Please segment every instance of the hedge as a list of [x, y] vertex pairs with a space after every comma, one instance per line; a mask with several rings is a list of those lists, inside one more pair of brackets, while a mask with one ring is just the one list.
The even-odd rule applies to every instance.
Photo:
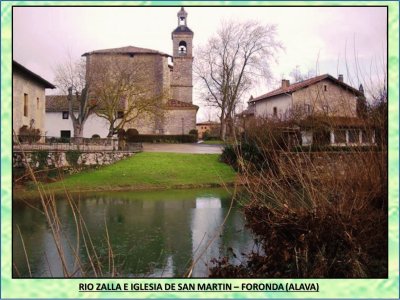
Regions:
[[136, 143], [140, 142], [153, 143], [193, 143], [197, 142], [197, 136], [195, 135], [148, 135], [138, 134], [140, 135], [135, 135], [127, 137], [126, 141], [129, 142]]

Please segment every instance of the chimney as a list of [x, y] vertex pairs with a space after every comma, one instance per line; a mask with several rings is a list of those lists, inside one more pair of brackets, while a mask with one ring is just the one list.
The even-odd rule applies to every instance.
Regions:
[[343, 76], [344, 75], [340, 74], [338, 76], [338, 81], [343, 82]]
[[282, 83], [281, 88], [285, 88], [289, 87], [290, 83], [290, 81], [288, 80], [282, 79]]

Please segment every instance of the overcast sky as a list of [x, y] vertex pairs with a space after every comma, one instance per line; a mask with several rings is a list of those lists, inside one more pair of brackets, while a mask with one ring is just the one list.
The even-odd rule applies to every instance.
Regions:
[[[318, 74], [345, 75], [345, 81], [357, 87], [359, 83], [355, 76], [347, 77], [346, 56], [350, 72], [354, 74], [354, 52], [357, 52], [357, 59], [361, 69], [370, 70], [371, 63], [380, 65], [386, 60], [387, 28], [387, 16], [385, 7], [231, 7], [185, 7], [188, 14], [188, 25], [194, 33], [194, 56], [196, 56], [196, 46], [204, 44], [213, 35], [223, 20], [257, 20], [265, 24], [271, 23], [277, 25], [278, 37], [285, 49], [277, 56], [278, 62], [273, 68], [274, 81], [269, 85], [262, 84], [254, 88], [251, 92], [255, 97], [277, 87], [277, 82], [284, 78], [289, 78], [289, 73], [298, 65], [304, 73], [310, 69], [317, 70]], [[101, 49], [123, 47], [128, 45], [153, 49], [172, 54], [171, 32], [177, 27], [177, 13], [180, 7], [17, 7], [13, 7], [13, 59], [50, 81], [54, 81], [54, 70], [56, 65], [66, 61], [68, 56], [78, 59], [85, 52]], [[198, 122], [208, 119], [207, 109], [202, 108], [198, 115]], [[195, 88], [194, 95], [195, 104], [201, 105], [199, 99]]]

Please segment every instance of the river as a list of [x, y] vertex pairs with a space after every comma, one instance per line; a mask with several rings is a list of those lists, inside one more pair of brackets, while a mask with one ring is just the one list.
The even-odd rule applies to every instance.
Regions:
[[[231, 203], [231, 195], [223, 189], [208, 189], [206, 190], [184, 190], [141, 192], [121, 192], [82, 194], [73, 196], [93, 244], [96, 254], [88, 253], [83, 245], [83, 236], [79, 234], [79, 247], [76, 251], [78, 236], [73, 215], [67, 201], [59, 197], [56, 201], [56, 210], [61, 222], [63, 237], [60, 242], [65, 260], [64, 267], [70, 276], [83, 277], [82, 270], [86, 270], [86, 276], [92, 277], [96, 275], [90, 267], [90, 258], [94, 261], [97, 255], [102, 263], [102, 271], [97, 270], [97, 276], [110, 277], [109, 250], [112, 249], [116, 275], [122, 277], [183, 277], [195, 260], [195, 265], [192, 269], [192, 277], [207, 277], [211, 259], [230, 255], [230, 261], [237, 264], [244, 259], [241, 253], [251, 251], [254, 246], [252, 236], [244, 226], [244, 216], [234, 204], [225, 222]], [[64, 277], [63, 266], [47, 221], [42, 213], [40, 204], [36, 202], [33, 206], [20, 203], [13, 205], [13, 277], [29, 277], [30, 275], [21, 237], [24, 243], [32, 277]], [[81, 268], [77, 267], [77, 256], [81, 262]], [[107, 230], [109, 236], [110, 248], [107, 241]], [[220, 232], [221, 223], [225, 224]], [[86, 241], [90, 244], [87, 234]]]

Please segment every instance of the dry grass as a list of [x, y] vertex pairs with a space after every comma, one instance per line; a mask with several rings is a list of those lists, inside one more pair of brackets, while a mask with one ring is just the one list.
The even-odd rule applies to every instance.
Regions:
[[244, 209], [249, 226], [256, 235], [262, 247], [262, 253], [250, 253], [248, 263], [240, 266], [232, 266], [224, 259], [220, 259], [210, 275], [214, 277], [235, 277], [332, 278], [387, 277], [387, 154], [385, 145], [367, 150], [355, 147], [344, 152], [292, 152], [289, 145], [281, 135], [281, 125], [267, 123], [263, 123], [248, 130], [247, 143], [252, 144], [251, 150], [243, 151], [245, 146], [237, 147], [237, 161], [241, 179], [245, 184], [248, 200]]

